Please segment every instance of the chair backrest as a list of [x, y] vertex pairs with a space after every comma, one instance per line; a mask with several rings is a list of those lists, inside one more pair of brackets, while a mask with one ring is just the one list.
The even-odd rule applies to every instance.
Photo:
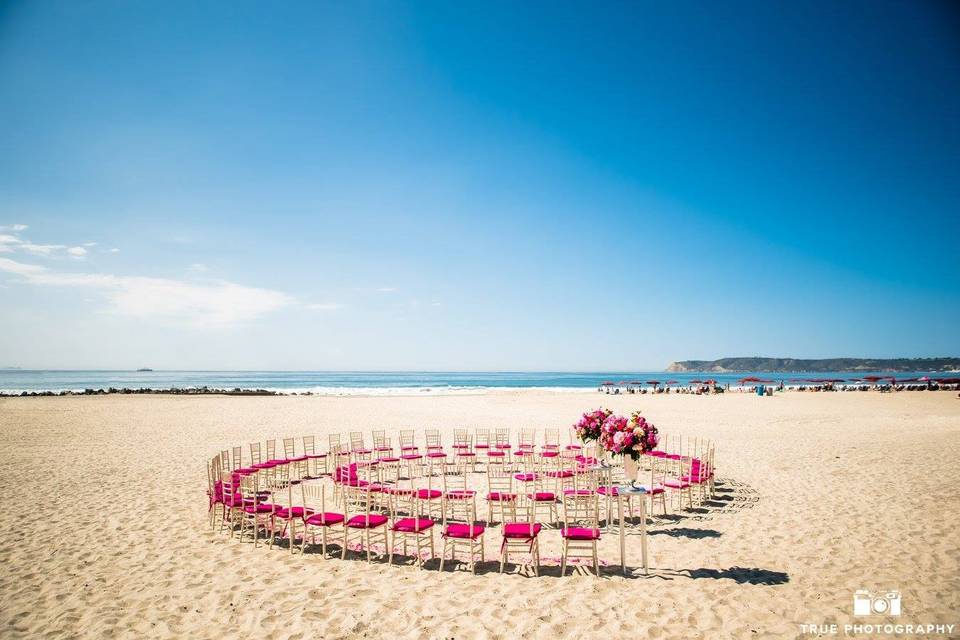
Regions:
[[513, 494], [513, 475], [511, 472], [498, 468], [491, 467], [487, 472], [488, 488], [490, 493]]
[[416, 449], [415, 440], [415, 430], [401, 430], [399, 434], [401, 449], [411, 450]]
[[443, 506], [443, 519], [444, 527], [451, 522], [459, 522], [473, 526], [478, 522], [476, 499], [474, 494], [466, 497], [450, 498], [445, 495]]
[[312, 434], [308, 436], [303, 436], [302, 441], [303, 439], [304, 453], [306, 455], [315, 455], [315, 438]]
[[433, 450], [437, 450], [442, 448], [439, 430], [435, 429], [426, 429], [425, 432], [426, 447], [428, 451]]
[[464, 428], [454, 428], [454, 445], [463, 445], [467, 444], [468, 440], [468, 430]]
[[467, 485], [466, 474], [460, 469], [454, 469], [443, 474], [442, 479], [444, 493], [455, 492], [467, 492]]
[[272, 460], [276, 459], [276, 439], [268, 439], [266, 442], [266, 452], [267, 460]]
[[595, 494], [600, 484], [599, 470], [578, 466], [577, 471], [574, 476], [574, 488], [576, 493], [586, 492]]
[[560, 443], [559, 429], [545, 429], [544, 434], [544, 449], [559, 449]]
[[520, 448], [527, 449], [533, 449], [535, 446], [536, 430], [529, 428], [523, 428], [520, 432], [518, 444]]
[[373, 442], [373, 446], [376, 448], [382, 448], [390, 446], [386, 437], [384, 430], [375, 430], [372, 432]]
[[537, 520], [536, 503], [532, 500], [524, 500], [522, 501], [511, 501], [508, 512], [508, 516], [510, 524], [526, 524], [528, 527], [528, 533], [529, 539], [535, 538], [537, 534], [536, 529]]
[[475, 433], [474, 441], [475, 445], [488, 446], [490, 445], [490, 433], [489, 429], [485, 428], [477, 428], [474, 433]]
[[327, 509], [326, 506], [326, 482], [306, 482], [301, 484], [304, 508], [319, 513], [325, 513]]
[[495, 444], [499, 446], [500, 445], [508, 445], [510, 437], [510, 428], [496, 428], [495, 433]]
[[595, 491], [590, 493], [568, 493], [563, 496], [563, 528], [582, 527], [593, 529], [599, 528], [599, 496]]
[[232, 453], [230, 459], [229, 457], [231, 470], [238, 469], [242, 467], [242, 446], [238, 445], [233, 447], [232, 448]]
[[334, 448], [341, 446], [341, 435], [338, 433], [328, 434], [328, 447], [330, 452], [333, 452]]
[[262, 458], [261, 446], [259, 442], [249, 443], [249, 445], [251, 456], [251, 464], [259, 464], [265, 461]]
[[356, 450], [360, 450], [365, 449], [363, 436], [362, 432], [353, 431], [349, 433], [351, 449]]
[[296, 457], [295, 450], [295, 438], [289, 437], [283, 439], [284, 454], [286, 459], [290, 459]]

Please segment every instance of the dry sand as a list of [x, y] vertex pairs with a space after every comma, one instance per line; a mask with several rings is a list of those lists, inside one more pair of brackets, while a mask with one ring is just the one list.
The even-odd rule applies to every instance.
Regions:
[[[0, 399], [0, 481], [5, 490], [0, 548], [0, 637], [155, 637], [362, 638], [797, 637], [802, 623], [883, 622], [852, 617], [852, 594], [857, 588], [901, 590], [903, 614], [897, 622], [960, 624], [960, 402], [955, 393], [863, 393], [697, 396], [602, 396], [525, 391], [473, 396], [394, 398], [110, 396]], [[625, 578], [618, 574], [615, 536], [604, 538], [600, 555], [610, 563], [600, 580], [586, 575], [558, 576], [558, 567], [547, 567], [540, 578], [501, 574], [486, 566], [479, 575], [328, 559], [240, 543], [208, 530], [204, 461], [225, 446], [273, 437], [335, 431], [464, 426], [563, 427], [599, 404], [624, 413], [638, 408], [664, 431], [715, 438], [724, 499], [702, 512], [650, 525], [651, 577]], [[544, 557], [559, 556], [555, 530], [544, 535]], [[487, 554], [492, 557], [500, 539], [495, 529], [488, 533]], [[640, 564], [636, 538], [630, 538], [630, 565]]]

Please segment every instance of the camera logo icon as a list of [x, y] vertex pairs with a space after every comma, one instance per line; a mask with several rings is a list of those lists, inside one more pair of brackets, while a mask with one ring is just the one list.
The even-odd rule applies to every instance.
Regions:
[[854, 594], [854, 615], [859, 616], [875, 615], [898, 616], [901, 614], [901, 595], [899, 591], [872, 592], [867, 590], [857, 590]]

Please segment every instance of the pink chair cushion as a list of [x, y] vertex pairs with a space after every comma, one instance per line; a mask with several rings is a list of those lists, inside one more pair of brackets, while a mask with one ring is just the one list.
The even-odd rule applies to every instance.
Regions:
[[308, 454], [305, 458], [311, 459], [315, 459], [326, 458], [328, 454]]
[[429, 518], [421, 518], [417, 519], [411, 518], [403, 518], [395, 522], [392, 528], [393, 531], [404, 532], [408, 532], [429, 531], [434, 525], [434, 521]]
[[530, 496], [534, 501], [541, 502], [551, 502], [556, 500], [556, 495], [551, 492], [536, 492]]
[[443, 536], [448, 537], [466, 539], [476, 539], [484, 533], [484, 527], [480, 525], [471, 525], [459, 523], [448, 524]]
[[487, 499], [491, 501], [511, 501], [516, 499], [516, 494], [497, 492], [492, 492], [487, 495]]
[[346, 526], [353, 528], [375, 528], [384, 525], [388, 519], [386, 516], [379, 514], [371, 514], [368, 516], [362, 514], [354, 516], [347, 521]]
[[569, 527], [561, 530], [561, 537], [574, 540], [596, 540], [600, 538], [600, 530], [580, 527]]
[[357, 448], [359, 449], [353, 449], [351, 453], [364, 455], [372, 453], [371, 452], [371, 450], [366, 448]]
[[520, 473], [513, 475], [515, 479], [522, 482], [529, 482], [534, 481], [537, 477], [535, 473]]
[[619, 495], [619, 491], [617, 487], [608, 487], [602, 486], [598, 488], [597, 493], [601, 495], [608, 495], [612, 497], [616, 497]]
[[474, 448], [483, 449], [488, 449], [490, 445], [488, 444], [476, 444], [475, 443]]
[[497, 444], [494, 446], [498, 449], [508, 449], [512, 448], [512, 445], [508, 444]]
[[427, 457], [434, 458], [445, 458], [447, 454], [442, 451], [432, 451], [427, 454]]
[[257, 514], [270, 513], [274, 511], [276, 505], [265, 503], [258, 503], [254, 504], [246, 504], [243, 508], [244, 511], [249, 514]]
[[419, 454], [403, 454], [402, 456], [401, 454], [401, 459], [406, 460], [415, 460], [422, 459], [423, 456]]
[[573, 477], [574, 473], [571, 469], [564, 469], [557, 471], [549, 471], [545, 472], [545, 476], [553, 478], [569, 478]]
[[678, 489], [689, 488], [691, 483], [680, 480], [675, 480], [671, 479], [665, 481], [664, 484], [666, 487]]
[[295, 506], [290, 509], [278, 506], [276, 512], [277, 516], [282, 519], [297, 518], [303, 518], [305, 514], [308, 515], [312, 515], [313, 511], [309, 509], [305, 511], [304, 507], [300, 506]]
[[541, 451], [540, 456], [546, 458], [551, 458], [559, 456], [559, 452], [555, 450], [544, 450], [546, 451]]
[[503, 525], [503, 537], [515, 539], [530, 539], [537, 536], [543, 527], [540, 523], [534, 523], [532, 530], [533, 534], [531, 537], [531, 524], [523, 522], [521, 523], [507, 523]]
[[456, 455], [462, 457], [471, 457], [476, 455], [475, 453], [467, 451], [460, 451], [456, 453]]
[[565, 448], [566, 450], [577, 451], [582, 449], [583, 448], [579, 445], [571, 444], [570, 445], [566, 445]]
[[379, 458], [377, 459], [381, 462], [388, 463], [399, 462], [400, 458], [389, 456], [391, 457], [384, 457]]
[[488, 457], [502, 457], [505, 455], [503, 451], [497, 450], [489, 450], [487, 453]]
[[335, 525], [343, 522], [345, 518], [343, 514], [328, 512], [318, 513], [312, 515], [305, 520], [306, 524], [318, 526], [326, 526]]
[[435, 499], [441, 497], [442, 493], [440, 490], [428, 489], [419, 489], [417, 492], [417, 497], [420, 499], [427, 499], [425, 500]]

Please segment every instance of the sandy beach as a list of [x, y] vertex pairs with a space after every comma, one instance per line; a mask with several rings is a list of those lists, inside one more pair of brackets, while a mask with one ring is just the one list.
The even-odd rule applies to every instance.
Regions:
[[[184, 637], [370, 638], [798, 637], [803, 624], [853, 624], [852, 599], [855, 589], [901, 590], [903, 614], [898, 622], [945, 624], [960, 623], [960, 476], [954, 472], [960, 451], [960, 401], [954, 393], [725, 395], [719, 396], [612, 396], [522, 391], [446, 397], [217, 397], [124, 396], [0, 399], [0, 429], [5, 445], [0, 461], [0, 479], [7, 492], [0, 549], [0, 636], [9, 638]], [[650, 520], [651, 576], [625, 578], [618, 573], [615, 536], [603, 537], [600, 556], [608, 563], [600, 580], [587, 575], [558, 576], [559, 537], [553, 532], [543, 538], [544, 569], [540, 578], [498, 574], [493, 559], [500, 538], [494, 529], [487, 540], [487, 563], [477, 575], [357, 560], [336, 560], [258, 547], [209, 531], [203, 462], [222, 448], [270, 437], [324, 435], [332, 431], [439, 427], [449, 434], [456, 427], [560, 427], [564, 431], [584, 411], [603, 405], [623, 414], [639, 409], [663, 431], [714, 438], [722, 490], [716, 503], [679, 518]], [[628, 564], [639, 566], [637, 539], [628, 537]]]

